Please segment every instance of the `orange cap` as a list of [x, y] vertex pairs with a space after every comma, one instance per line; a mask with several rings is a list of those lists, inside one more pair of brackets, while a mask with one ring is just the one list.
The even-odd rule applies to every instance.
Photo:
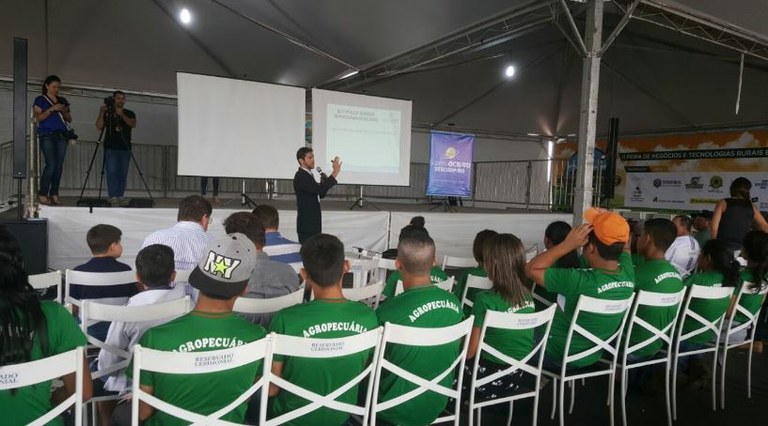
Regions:
[[610, 245], [617, 243], [626, 243], [629, 239], [629, 226], [626, 220], [620, 215], [615, 213], [594, 208], [590, 208], [584, 212], [584, 219], [593, 226], [593, 231], [598, 239], [605, 244]]

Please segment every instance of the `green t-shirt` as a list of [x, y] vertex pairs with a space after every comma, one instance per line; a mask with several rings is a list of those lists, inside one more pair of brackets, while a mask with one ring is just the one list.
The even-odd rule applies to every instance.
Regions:
[[[526, 330], [508, 330], [496, 328], [487, 328], [485, 336], [485, 341], [500, 352], [517, 360], [521, 360], [530, 353], [533, 343], [534, 329]], [[528, 297], [522, 305], [511, 306], [501, 295], [492, 291], [483, 291], [477, 295], [473, 306], [474, 322], [474, 327], [482, 328], [487, 311], [494, 311], [510, 313], [535, 313], [535, 308], [532, 298]], [[505, 365], [497, 358], [484, 352], [482, 355], [484, 359]]]
[[[568, 330], [575, 311], [579, 296], [583, 295], [606, 300], [623, 300], [631, 297], [634, 286], [634, 272], [629, 255], [623, 252], [619, 260], [619, 268], [615, 271], [606, 271], [598, 269], [574, 269], [548, 268], [545, 273], [545, 283], [548, 291], [557, 293], [564, 297], [564, 310], [562, 305], [556, 310], [546, 351], [547, 357], [562, 363]], [[608, 315], [585, 313], [580, 316], [580, 325], [603, 340], [613, 335], [621, 323], [622, 316], [618, 314]], [[589, 340], [577, 333], [573, 333], [569, 355], [580, 353], [594, 346]], [[572, 367], [585, 367], [599, 360], [602, 355], [602, 350], [577, 361], [568, 364]]]
[[[759, 311], [766, 296], [759, 294], [759, 289], [756, 291], [747, 291], [741, 296], [740, 305], [754, 315]], [[744, 282], [755, 283], [758, 281], [752, 271], [748, 269], [743, 269], [740, 274], [741, 277]], [[743, 323], [750, 321], [743, 313], [735, 313], [734, 322]], [[761, 281], [763, 286], [767, 285], [768, 277], [764, 277]], [[734, 298], [741, 291], [741, 287], [734, 294]]]
[[[381, 294], [388, 298], [394, 297], [398, 281], [402, 279], [400, 271], [394, 271], [387, 280], [384, 290], [383, 290]], [[448, 275], [438, 266], [433, 266], [430, 272], [430, 279], [432, 284], [435, 284], [444, 281], [448, 279]]]
[[694, 234], [694, 237], [701, 247], [703, 247], [705, 243], [711, 239], [711, 234], [709, 230], [710, 229], [704, 229], [706, 230], [699, 231]]
[[[451, 326], [461, 322], [463, 318], [459, 300], [453, 294], [432, 285], [410, 288], [399, 295], [382, 303], [377, 312], [379, 324], [387, 322], [411, 327], [432, 328]], [[458, 356], [461, 342], [457, 341], [449, 344], [429, 347], [415, 347], [399, 345], [388, 345], [385, 356], [390, 362], [420, 377], [431, 380], [445, 371]], [[390, 424], [407, 425], [419, 425], [428, 424], [435, 420], [446, 406], [448, 397], [428, 391], [406, 402], [381, 413], [377, 417]], [[383, 374], [380, 382], [379, 397], [382, 402], [390, 400], [416, 388], [413, 383], [390, 373]], [[449, 374], [439, 383], [450, 388], [455, 374]]]
[[[557, 303], [557, 293], [551, 292], [547, 290], [542, 286], [536, 285], [534, 288], [534, 293], [538, 296], [549, 302], [548, 304]], [[586, 259], [582, 256], [578, 256], [579, 267], [587, 269], [590, 267]], [[537, 310], [543, 310], [549, 306], [542, 303], [537, 300], [534, 300], [535, 306]], [[559, 268], [564, 268], [564, 266], [560, 265], [560, 260], [555, 263], [554, 267]]]
[[[462, 302], [463, 292], [469, 275], [481, 277], [487, 277], [487, 273], [482, 266], [477, 266], [479, 267], [470, 268], [463, 271], [456, 284], [454, 287], [453, 292], [459, 301]], [[468, 300], [474, 303], [475, 297], [482, 290], [475, 288], [470, 288], [467, 292], [467, 296]], [[472, 313], [472, 308], [468, 306], [464, 306], [464, 313], [466, 317]]]
[[[727, 297], [720, 299], [693, 299], [689, 306], [692, 311], [700, 315], [707, 320], [712, 321], [724, 314], [730, 305], [731, 297]], [[722, 287], [723, 275], [715, 271], [690, 274], [684, 281], [684, 285], [688, 287], [695, 285], [710, 287]], [[688, 338], [686, 342], [692, 344], [704, 344], [712, 341], [715, 337], [714, 332], [708, 330]], [[702, 327], [702, 323], [690, 317], [684, 321], [682, 335], [684, 335]]]
[[[146, 371], [141, 371], [140, 384], [153, 387], [153, 395], [168, 403], [198, 414], [207, 415], [213, 413], [229, 404], [253, 385], [262, 372], [262, 360], [227, 371], [192, 375], [182, 374], [165, 374]], [[168, 323], [149, 329], [140, 340], [141, 346], [157, 350], [173, 352], [204, 352], [236, 347], [264, 338], [267, 333], [262, 326], [253, 324], [232, 313], [220, 314], [209, 314], [193, 311]], [[143, 424], [147, 426], [158, 425], [184, 425], [189, 423], [158, 410]], [[244, 422], [247, 404], [243, 403], [221, 419], [238, 423]]]
[[[60, 354], [87, 344], [85, 336], [81, 331], [72, 315], [60, 304], [44, 300], [40, 304], [47, 326], [48, 351], [43, 353], [39, 338], [35, 336], [31, 350], [30, 357], [32, 361]], [[9, 390], [0, 391], [0, 411], [4, 416], [3, 424], [16, 424], [21, 425], [28, 424], [46, 413], [52, 408], [51, 397], [51, 380], [17, 389], [13, 393]], [[52, 421], [48, 425], [62, 425], [61, 416]]]
[[[338, 338], [356, 335], [377, 328], [378, 324], [375, 312], [363, 303], [345, 300], [316, 299], [311, 302], [293, 306], [280, 311], [274, 316], [269, 330], [284, 335], [317, 338]], [[321, 395], [326, 395], [342, 386], [361, 373], [372, 355], [372, 351], [364, 351], [359, 353], [337, 358], [311, 358], [275, 356], [274, 360], [283, 362], [282, 378], [300, 387]], [[328, 408], [320, 408], [306, 415], [285, 423], [291, 425], [341, 425], [349, 419], [349, 414]], [[307, 400], [283, 389], [271, 401], [270, 419], [302, 407], [308, 404]], [[335, 400], [356, 405], [358, 398], [358, 385], [353, 387]]]
[[[669, 261], [662, 259], [650, 259], [635, 268], [635, 291], [641, 290], [658, 293], [679, 293], [683, 288], [682, 278], [676, 268]], [[658, 329], [661, 330], [674, 320], [678, 306], [658, 307], [639, 306], [636, 315]], [[662, 348], [663, 342], [660, 338], [632, 353], [633, 355], [643, 357], [654, 355]], [[653, 333], [640, 326], [636, 325], [630, 337], [630, 346], [642, 342], [651, 337]]]

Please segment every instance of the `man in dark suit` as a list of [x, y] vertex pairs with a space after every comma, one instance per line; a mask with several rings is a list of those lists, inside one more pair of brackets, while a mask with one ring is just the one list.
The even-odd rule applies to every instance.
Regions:
[[300, 243], [302, 243], [313, 235], [320, 234], [322, 230], [321, 211], [319, 199], [324, 198], [328, 190], [337, 183], [336, 178], [340, 171], [341, 163], [339, 157], [335, 157], [332, 163], [333, 170], [330, 177], [321, 172], [321, 181], [317, 182], [312, 172], [315, 166], [314, 155], [311, 148], [302, 147], [297, 152], [296, 156], [300, 166], [294, 177], [293, 183], [297, 204], [297, 231]]

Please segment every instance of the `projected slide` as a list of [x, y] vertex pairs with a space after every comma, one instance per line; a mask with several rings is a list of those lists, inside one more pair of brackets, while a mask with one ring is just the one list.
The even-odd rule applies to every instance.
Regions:
[[410, 153], [411, 102], [400, 100], [312, 89], [313, 118], [313, 146], [317, 165], [330, 170], [331, 160], [337, 155], [343, 160], [342, 171], [339, 177], [340, 182], [349, 184], [409, 186]]
[[305, 144], [306, 90], [301, 88], [185, 73], [177, 73], [179, 138], [178, 143], [178, 175], [292, 179], [297, 167], [295, 152]]

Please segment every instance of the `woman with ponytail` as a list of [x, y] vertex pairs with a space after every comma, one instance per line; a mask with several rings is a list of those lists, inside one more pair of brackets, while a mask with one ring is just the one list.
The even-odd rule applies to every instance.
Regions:
[[[765, 300], [765, 295], [760, 294], [768, 285], [768, 233], [757, 231], [749, 231], [744, 239], [741, 255], [747, 262], [747, 266], [741, 272], [741, 277], [745, 283], [749, 283], [748, 288], [741, 296], [740, 305], [752, 314], [758, 313]], [[765, 323], [758, 322], [758, 330], [752, 330], [756, 333], [756, 340], [754, 346], [754, 351], [759, 353], [763, 352], [763, 341], [765, 331], [760, 329], [765, 327]], [[736, 312], [733, 321], [740, 324], [749, 320], [744, 314]], [[741, 288], [734, 293], [734, 304], [737, 295]], [[732, 306], [728, 316], [736, 308]], [[746, 336], [734, 336], [737, 338]]]
[[[18, 243], [4, 227], [0, 226], [0, 366], [18, 364], [53, 356], [86, 345], [85, 337], [68, 311], [58, 303], [47, 301], [39, 302], [36, 291], [28, 284], [28, 277], [24, 269]], [[0, 391], [0, 413], [7, 414], [4, 421], [12, 424], [27, 424], [49, 411], [52, 404], [57, 404], [70, 396], [75, 391], [75, 375], [73, 373], [61, 378], [64, 386], [51, 393], [51, 382], [44, 382], [11, 391]], [[91, 380], [87, 364], [84, 360], [84, 401], [91, 397]], [[63, 424], [60, 418], [50, 424]]]

